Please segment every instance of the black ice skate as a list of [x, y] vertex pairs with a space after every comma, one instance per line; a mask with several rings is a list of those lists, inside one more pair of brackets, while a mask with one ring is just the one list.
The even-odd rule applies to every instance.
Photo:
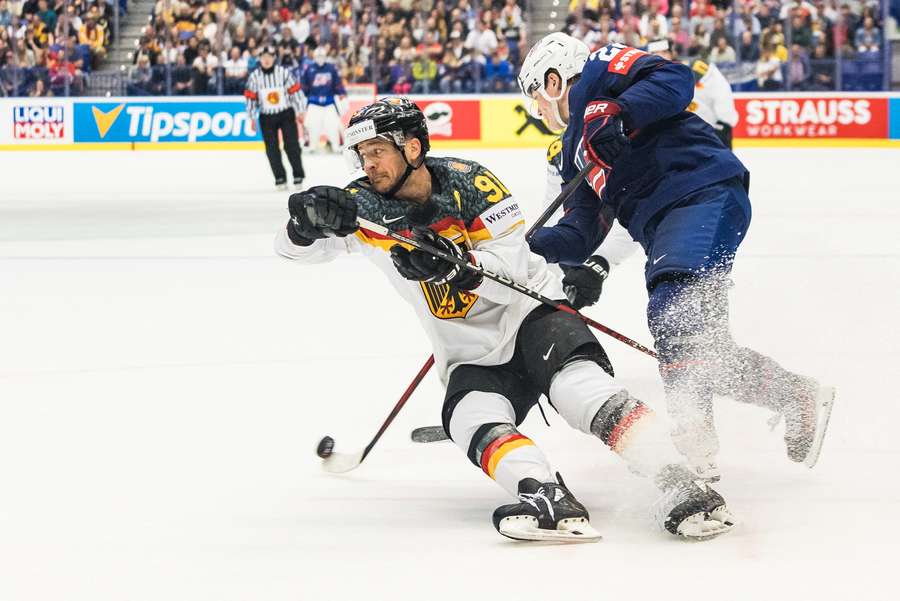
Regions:
[[296, 190], [302, 189], [301, 188], [304, 180], [304, 176], [294, 176], [293, 181], [293, 185]]
[[589, 524], [589, 514], [583, 505], [578, 502], [565, 486], [560, 475], [557, 473], [558, 484], [554, 482], [541, 483], [532, 478], [526, 478], [520, 481], [518, 488], [519, 503], [500, 506], [493, 513], [493, 525], [503, 535], [516, 540], [574, 542], [595, 542], [601, 539], [600, 534]]
[[694, 540], [705, 540], [728, 532], [734, 526], [734, 519], [728, 511], [724, 499], [703, 480], [684, 467], [677, 465], [670, 465], [663, 469], [656, 478], [656, 482], [663, 494], [653, 507], [656, 519], [664, 529], [673, 534]]
[[786, 400], [781, 412], [777, 414], [770, 423], [774, 429], [783, 415], [785, 422], [785, 432], [784, 436], [788, 457], [792, 460], [812, 468], [817, 462], [823, 443], [835, 397], [835, 388], [821, 385], [816, 381], [810, 378], [799, 377], [792, 396]]

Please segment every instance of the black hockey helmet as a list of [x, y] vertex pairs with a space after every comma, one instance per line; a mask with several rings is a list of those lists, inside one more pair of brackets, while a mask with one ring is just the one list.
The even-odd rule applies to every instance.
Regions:
[[351, 116], [345, 136], [347, 146], [355, 151], [356, 145], [363, 141], [376, 137], [384, 138], [400, 148], [406, 140], [413, 138], [420, 139], [424, 153], [430, 149], [430, 145], [425, 115], [419, 107], [407, 98], [399, 97], [387, 97], [379, 100], [358, 110]]
[[[357, 150], [357, 145], [367, 140], [381, 138], [393, 144], [407, 163], [406, 172], [385, 196], [392, 196], [405, 182], [413, 170], [421, 166], [430, 147], [426, 118], [423, 112], [414, 102], [402, 97], [388, 97], [379, 100], [356, 111], [351, 117], [344, 136], [347, 149], [351, 151], [359, 163], [362, 163]], [[409, 164], [403, 151], [403, 145], [410, 139], [418, 139], [422, 146], [422, 152], [416, 165]]]

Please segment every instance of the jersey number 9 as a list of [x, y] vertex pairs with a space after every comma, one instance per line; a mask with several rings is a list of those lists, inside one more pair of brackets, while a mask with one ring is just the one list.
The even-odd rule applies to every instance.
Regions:
[[474, 184], [477, 189], [487, 194], [487, 200], [492, 203], [495, 203], [510, 195], [509, 190], [491, 173], [485, 170], [483, 174], [479, 175], [474, 178]]

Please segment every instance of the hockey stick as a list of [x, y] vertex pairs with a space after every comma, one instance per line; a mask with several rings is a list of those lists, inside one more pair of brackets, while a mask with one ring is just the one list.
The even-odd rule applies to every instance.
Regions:
[[656, 359], [658, 355], [652, 350], [614, 330], [582, 314], [568, 305], [545, 296], [534, 290], [516, 282], [505, 276], [497, 274], [481, 266], [452, 255], [440, 249], [394, 232], [384, 226], [359, 217], [358, 222], [360, 227], [374, 233], [408, 245], [469, 270], [558, 310], [574, 315], [590, 326]]
[[323, 459], [323, 469], [333, 473], [342, 473], [354, 469], [360, 465], [395, 418], [434, 363], [434, 357], [432, 354], [427, 360], [394, 407], [378, 431], [363, 451], [356, 453], [333, 453], [334, 440], [326, 436], [319, 444], [318, 454], [322, 455], [322, 443], [327, 439], [331, 440], [327, 454]]
[[[323, 437], [318, 444], [317, 453], [323, 460], [323, 469], [333, 473], [343, 473], [356, 468], [361, 464], [405, 404], [435, 362], [432, 354], [427, 360], [394, 407], [382, 426], [364, 450], [356, 453], [334, 453], [334, 439], [329, 436]], [[526, 240], [530, 239], [533, 235], [564, 203], [575, 191], [583, 178], [587, 175], [593, 165], [589, 161], [539, 217], [526, 233]]]

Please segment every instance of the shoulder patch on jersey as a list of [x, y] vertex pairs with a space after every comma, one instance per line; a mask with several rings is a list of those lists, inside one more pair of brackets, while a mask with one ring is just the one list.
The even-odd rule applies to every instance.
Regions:
[[452, 161], [448, 164], [450, 168], [463, 173], [468, 173], [472, 171], [472, 167], [471, 165], [456, 161]]
[[518, 203], [513, 197], [509, 197], [502, 201], [492, 206], [486, 211], [481, 214], [478, 219], [490, 233], [492, 238], [498, 237], [524, 220]]
[[548, 163], [555, 163], [555, 160], [561, 152], [563, 146], [561, 137], [556, 139], [548, 146], [547, 153], [547, 159]]
[[610, 61], [608, 68], [608, 72], [620, 74], [627, 74], [630, 70], [636, 60], [642, 56], [647, 55], [647, 53], [641, 50], [634, 48], [630, 48], [618, 56], [615, 61]]

